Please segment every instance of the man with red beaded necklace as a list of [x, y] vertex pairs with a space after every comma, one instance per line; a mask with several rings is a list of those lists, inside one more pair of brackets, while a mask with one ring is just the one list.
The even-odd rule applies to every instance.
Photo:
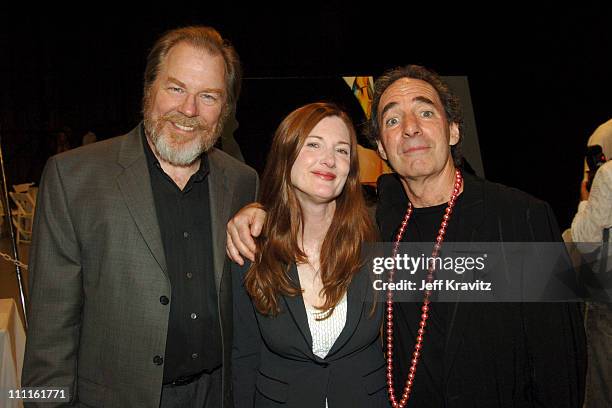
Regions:
[[[575, 304], [497, 303], [430, 303], [428, 293], [422, 304], [388, 302], [386, 327], [389, 395], [393, 406], [463, 407], [482, 406], [556, 406], [577, 407], [581, 405], [584, 379], [584, 340], [579, 311]], [[548, 242], [560, 240], [558, 226], [548, 205], [524, 193], [465, 174], [465, 181], [459, 169], [461, 163], [460, 144], [463, 121], [458, 100], [436, 74], [420, 66], [409, 66], [389, 71], [376, 80], [370, 132], [382, 157], [388, 160], [397, 174], [379, 178], [379, 203], [377, 218], [383, 240], [441, 243], [445, 240], [457, 242]]]
[[[580, 407], [583, 399], [585, 367], [585, 342], [580, 313], [576, 304], [556, 303], [431, 303], [427, 293], [423, 303], [395, 303], [388, 301], [386, 305], [385, 344], [387, 355], [387, 381], [392, 407], [500, 407], [513, 406]], [[398, 174], [382, 175], [378, 182], [379, 203], [377, 210], [377, 221], [383, 240], [397, 242], [433, 242], [434, 254], [444, 242], [552, 242], [561, 240], [557, 224], [549, 205], [518, 190], [495, 184], [460, 171], [462, 161], [460, 150], [463, 121], [458, 100], [436, 74], [420, 66], [407, 66], [388, 71], [376, 81], [370, 128], [370, 134], [381, 155]], [[265, 214], [253, 207], [241, 211], [228, 225], [228, 255], [238, 262], [242, 260], [239, 253], [250, 258], [254, 247], [250, 234], [257, 235]]]

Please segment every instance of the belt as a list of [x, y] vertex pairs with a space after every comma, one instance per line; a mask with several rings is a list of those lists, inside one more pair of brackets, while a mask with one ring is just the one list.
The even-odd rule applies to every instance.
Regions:
[[204, 374], [208, 371], [204, 369], [204, 371], [191, 375], [179, 377], [173, 381], [168, 383], [162, 384], [165, 386], [181, 386], [189, 384], [197, 380]]
[[177, 378], [172, 382], [164, 383], [163, 386], [181, 386], [189, 384], [199, 379], [202, 375], [207, 374], [211, 374], [221, 368], [221, 365], [212, 369], [206, 369], [198, 373], [186, 376], [182, 376]]

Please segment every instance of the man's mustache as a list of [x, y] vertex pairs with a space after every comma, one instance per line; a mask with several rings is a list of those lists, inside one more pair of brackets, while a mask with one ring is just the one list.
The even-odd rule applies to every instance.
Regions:
[[184, 115], [179, 112], [170, 112], [163, 115], [160, 119], [161, 122], [172, 122], [179, 125], [187, 127], [192, 127], [196, 130], [205, 130], [210, 129], [206, 122], [197, 117], [188, 117]]

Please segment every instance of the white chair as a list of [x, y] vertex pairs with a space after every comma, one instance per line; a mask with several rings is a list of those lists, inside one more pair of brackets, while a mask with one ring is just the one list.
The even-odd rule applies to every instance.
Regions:
[[34, 183], [32, 182], [28, 182], [30, 183], [25, 183], [13, 185], [13, 188], [15, 192], [20, 193], [24, 193], [28, 191]]
[[11, 217], [17, 231], [17, 243], [27, 243], [31, 242], [31, 238], [34, 214], [35, 210], [35, 202], [30, 194], [26, 192], [9, 192], [9, 194], [14, 203], [16, 208], [11, 211]]
[[34, 204], [36, 203], [38, 191], [40, 189], [36, 186], [31, 186], [28, 190], [27, 192], [30, 196], [31, 197]]

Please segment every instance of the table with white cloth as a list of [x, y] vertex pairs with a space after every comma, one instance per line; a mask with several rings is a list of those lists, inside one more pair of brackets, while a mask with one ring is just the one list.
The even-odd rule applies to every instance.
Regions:
[[0, 299], [0, 393], [0, 407], [12, 408], [23, 407], [22, 400], [8, 399], [8, 390], [12, 390], [20, 388], [25, 346], [25, 334], [16, 304], [13, 299]]

